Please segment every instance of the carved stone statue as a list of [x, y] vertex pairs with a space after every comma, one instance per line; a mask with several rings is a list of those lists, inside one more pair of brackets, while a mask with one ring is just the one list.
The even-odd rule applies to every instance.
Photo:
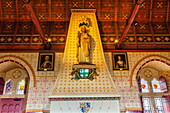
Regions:
[[81, 26], [80, 27], [81, 31], [79, 32], [78, 33], [77, 48], [77, 59], [80, 65], [81, 64], [85, 64], [89, 63], [90, 57], [90, 41], [91, 43], [90, 39], [91, 40], [90, 36], [87, 32], [86, 25], [87, 24], [83, 23], [79, 25]]

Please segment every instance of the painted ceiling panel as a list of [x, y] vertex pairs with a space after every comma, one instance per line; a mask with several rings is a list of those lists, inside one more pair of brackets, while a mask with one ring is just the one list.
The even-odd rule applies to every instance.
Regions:
[[[127, 25], [133, 10], [136, 4], [136, 0], [31, 0], [30, 4], [37, 18], [40, 23], [41, 28], [46, 37], [51, 37], [53, 45], [56, 46], [61, 45], [59, 46], [64, 47], [67, 35], [68, 28], [71, 15], [71, 9], [96, 9], [96, 14], [103, 44], [110, 48], [112, 50], [116, 49], [115, 45], [110, 45], [111, 43], [114, 44], [114, 40], [120, 38]], [[169, 38], [170, 38], [170, 2], [169, 0], [144, 0], [143, 4], [139, 4], [139, 8], [133, 22], [131, 26], [123, 40], [125, 42], [124, 49], [136, 47], [132, 49], [143, 49], [137, 44], [150, 44], [145, 46], [149, 49], [155, 47], [155, 49], [168, 48], [170, 44]], [[30, 15], [30, 11], [27, 10], [27, 5], [23, 3], [23, 0], [1, 0], [0, 3], [0, 47], [4, 48], [5, 44], [11, 44], [11, 48], [16, 48], [14, 45], [19, 44], [24, 46], [24, 44], [29, 44], [28, 49], [36, 49], [42, 46], [43, 42], [39, 31], [33, 21]], [[138, 23], [135, 27], [134, 22]], [[157, 46], [152, 44], [160, 44]], [[36, 46], [32, 44], [37, 44]]]

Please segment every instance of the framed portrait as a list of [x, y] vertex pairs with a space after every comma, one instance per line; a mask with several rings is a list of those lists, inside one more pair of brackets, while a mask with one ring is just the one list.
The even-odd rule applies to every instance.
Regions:
[[112, 53], [112, 58], [113, 66], [113, 70], [129, 70], [128, 63], [127, 53], [123, 53], [117, 52], [116, 53]]
[[54, 55], [56, 54], [52, 53], [39, 53], [38, 64], [38, 71], [54, 71], [54, 60], [55, 56]]

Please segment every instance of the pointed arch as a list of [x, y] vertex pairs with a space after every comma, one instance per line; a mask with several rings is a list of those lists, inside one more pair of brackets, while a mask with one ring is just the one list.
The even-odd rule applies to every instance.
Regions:
[[166, 64], [170, 66], [170, 58], [165, 57], [161, 55], [155, 54], [152, 54], [148, 55], [142, 58], [133, 66], [130, 76], [130, 85], [133, 86], [133, 80], [135, 80], [136, 76], [141, 68], [146, 64], [152, 61], [159, 61]]
[[8, 106], [8, 110], [13, 110], [14, 109], [14, 105], [12, 104], [11, 104]]
[[8, 108], [7, 104], [4, 104], [1, 109], [3, 110], [7, 110]]
[[27, 72], [29, 79], [33, 81], [33, 82], [32, 86], [36, 87], [36, 78], [35, 73], [33, 67], [28, 63], [29, 62], [24, 59], [18, 56], [14, 55], [3, 55], [5, 56], [0, 56], [0, 64], [6, 62], [13, 62], [19, 64], [22, 68], [23, 66], [23, 69]]
[[15, 110], [19, 110], [20, 106], [21, 105], [17, 104], [15, 106]]

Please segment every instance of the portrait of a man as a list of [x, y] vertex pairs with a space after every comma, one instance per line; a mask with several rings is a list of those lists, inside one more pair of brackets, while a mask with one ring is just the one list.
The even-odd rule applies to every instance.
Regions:
[[39, 56], [38, 70], [39, 71], [53, 71], [54, 69], [54, 53], [40, 53]]
[[125, 53], [114, 53], [112, 54], [113, 64], [113, 70], [128, 70], [128, 65], [127, 54]]

